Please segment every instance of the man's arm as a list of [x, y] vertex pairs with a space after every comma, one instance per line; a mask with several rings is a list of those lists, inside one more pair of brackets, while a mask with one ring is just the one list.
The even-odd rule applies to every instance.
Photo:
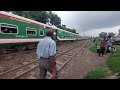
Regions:
[[50, 56], [50, 60], [51, 64], [52, 68], [51, 66], [52, 70], [52, 79], [56, 79], [56, 69], [55, 60], [55, 56]]
[[56, 67], [55, 60], [56, 48], [56, 43], [55, 42], [51, 42], [50, 45], [49, 51], [50, 57], [51, 67], [52, 65], [51, 69], [52, 67], [52, 79], [56, 79]]

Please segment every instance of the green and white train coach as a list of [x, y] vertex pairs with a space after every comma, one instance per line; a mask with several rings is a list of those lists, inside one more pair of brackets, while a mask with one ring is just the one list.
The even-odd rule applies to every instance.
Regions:
[[49, 30], [53, 30], [55, 35], [54, 38], [55, 41], [72, 40], [76, 40], [80, 39], [80, 36], [77, 34], [73, 33], [57, 28], [41, 23], [36, 21], [32, 20], [19, 16], [9, 13], [2, 11], [0, 11], [0, 48], [4, 48], [9, 47], [19, 46], [23, 45], [24, 46], [29, 45], [26, 47], [30, 48], [32, 44], [34, 47], [35, 43], [37, 43], [41, 40], [46, 36], [46, 31]]

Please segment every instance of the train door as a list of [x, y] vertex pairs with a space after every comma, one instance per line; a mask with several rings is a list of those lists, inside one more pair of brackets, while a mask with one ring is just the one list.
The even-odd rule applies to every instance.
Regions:
[[55, 30], [56, 35], [55, 36], [56, 42], [58, 40], [57, 35], [58, 37], [58, 30]]

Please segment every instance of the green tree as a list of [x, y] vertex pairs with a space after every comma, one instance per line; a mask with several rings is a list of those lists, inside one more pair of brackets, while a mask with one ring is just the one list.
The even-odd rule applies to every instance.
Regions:
[[51, 24], [57, 26], [55, 27], [60, 27], [61, 22], [61, 18], [57, 16], [58, 15], [50, 12], [49, 11], [50, 14], [49, 19], [50, 17], [50, 22]]
[[99, 38], [103, 38], [107, 36], [107, 32], [102, 32], [99, 34]]
[[32, 18], [32, 17], [29, 13], [29, 11], [11, 11], [12, 13], [26, 18], [33, 19], [34, 20], [34, 18]]
[[113, 37], [115, 34], [116, 33], [110, 32], [107, 34]]
[[46, 23], [45, 24], [49, 21], [47, 16], [47, 12], [45, 11], [29, 11], [29, 14], [37, 21], [42, 23]]

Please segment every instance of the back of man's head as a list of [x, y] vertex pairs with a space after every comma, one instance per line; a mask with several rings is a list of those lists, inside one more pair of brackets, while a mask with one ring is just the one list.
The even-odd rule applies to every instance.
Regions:
[[110, 38], [111, 38], [111, 35], [107, 36]]
[[53, 31], [52, 30], [48, 30], [47, 32], [46, 30], [46, 36], [52, 37], [53, 35]]

